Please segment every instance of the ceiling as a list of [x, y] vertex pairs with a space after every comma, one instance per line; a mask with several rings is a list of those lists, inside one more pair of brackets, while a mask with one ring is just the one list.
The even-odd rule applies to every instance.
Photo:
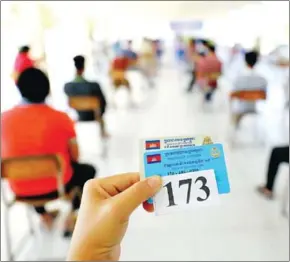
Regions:
[[114, 14], [118, 13], [122, 16], [139, 17], [143, 17], [155, 19], [164, 19], [168, 20], [175, 19], [192, 19], [196, 18], [200, 19], [212, 17], [219, 17], [224, 15], [231, 10], [240, 8], [253, 3], [249, 3], [249, 1], [98, 1], [94, 2], [91, 2], [90, 12], [102, 17], [107, 17], [114, 13]]

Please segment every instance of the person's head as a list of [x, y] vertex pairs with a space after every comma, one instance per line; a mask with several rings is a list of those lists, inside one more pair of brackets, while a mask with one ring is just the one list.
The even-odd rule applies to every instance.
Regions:
[[23, 46], [19, 48], [19, 54], [25, 54], [29, 53], [30, 49], [30, 47], [28, 46]]
[[253, 68], [256, 64], [258, 60], [258, 52], [256, 51], [248, 51], [250, 52], [246, 52], [245, 55], [245, 60], [246, 64], [249, 68]]
[[78, 74], [82, 74], [84, 72], [85, 66], [85, 60], [84, 56], [79, 55], [77, 56], [76, 56], [73, 58], [75, 67]]
[[31, 68], [24, 70], [20, 75], [17, 81], [17, 86], [19, 90], [22, 97], [33, 103], [40, 103], [44, 102], [49, 93], [50, 89], [50, 85], [48, 77], [40, 70], [36, 68]]

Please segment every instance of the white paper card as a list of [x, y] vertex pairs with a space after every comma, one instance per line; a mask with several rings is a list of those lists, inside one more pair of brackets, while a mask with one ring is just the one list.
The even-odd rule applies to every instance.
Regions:
[[168, 214], [182, 210], [186, 210], [191, 209], [198, 207], [204, 206], [215, 205], [219, 204], [219, 197], [215, 175], [214, 170], [210, 169], [212, 170], [207, 170], [188, 173], [178, 175], [168, 176], [162, 177], [163, 183], [163, 188], [153, 197], [155, 211], [156, 215]]

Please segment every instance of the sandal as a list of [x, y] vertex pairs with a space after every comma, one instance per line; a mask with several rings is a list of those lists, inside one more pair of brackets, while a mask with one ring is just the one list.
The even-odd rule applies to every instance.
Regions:
[[259, 193], [265, 197], [270, 200], [273, 199], [273, 194], [270, 190], [263, 186], [259, 186], [257, 189], [258, 193]]

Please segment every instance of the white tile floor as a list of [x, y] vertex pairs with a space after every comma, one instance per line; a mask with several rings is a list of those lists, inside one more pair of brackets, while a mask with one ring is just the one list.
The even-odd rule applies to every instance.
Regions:
[[[289, 171], [287, 166], [280, 169], [276, 189], [276, 200], [269, 202], [255, 193], [255, 187], [264, 181], [266, 165], [271, 146], [287, 142], [287, 133], [288, 127], [283, 118], [282, 101], [282, 91], [278, 74], [270, 72], [270, 91], [269, 100], [262, 110], [261, 128], [266, 131], [267, 144], [264, 148], [254, 146], [252, 127], [256, 117], [245, 118], [239, 137], [243, 144], [247, 143], [246, 147], [239, 146], [234, 149], [229, 148], [227, 137], [229, 127], [228, 122], [228, 108], [226, 102], [226, 94], [230, 84], [225, 78], [221, 82], [222, 91], [217, 93], [211, 110], [207, 112], [201, 111], [201, 95], [197, 92], [187, 95], [184, 91], [188, 78], [173, 68], [165, 68], [160, 71], [155, 90], [141, 89], [142, 83], [138, 75], [131, 74], [134, 84], [134, 97], [138, 104], [138, 108], [130, 109], [125, 108], [126, 92], [121, 90], [115, 97], [119, 105], [118, 110], [109, 108], [106, 116], [111, 137], [107, 145], [107, 157], [102, 156], [102, 148], [98, 135], [98, 127], [93, 124], [78, 124], [77, 129], [83, 160], [94, 164], [99, 168], [99, 176], [106, 176], [122, 172], [138, 170], [138, 138], [150, 136], [164, 136], [190, 134], [206, 134], [212, 136], [214, 140], [224, 144], [227, 157], [232, 193], [222, 196], [222, 206], [199, 209], [191, 212], [159, 217], [145, 213], [140, 207], [132, 217], [129, 229], [122, 246], [122, 260], [155, 260], [235, 261], [249, 260], [264, 261], [289, 261], [289, 233], [288, 220], [281, 215], [281, 193]], [[64, 259], [69, 243], [61, 238], [59, 232], [49, 233], [40, 230], [37, 238], [27, 243], [27, 248], [19, 258], [23, 259]], [[13, 226], [13, 238], [17, 239], [25, 230], [27, 220], [23, 219], [24, 211], [23, 206], [17, 206], [13, 211], [11, 219]], [[6, 259], [3, 222], [1, 218], [1, 260]], [[59, 93], [52, 102], [65, 109], [65, 97]], [[266, 73], [272, 70], [265, 66], [263, 69]], [[61, 222], [56, 227], [61, 228]]]

